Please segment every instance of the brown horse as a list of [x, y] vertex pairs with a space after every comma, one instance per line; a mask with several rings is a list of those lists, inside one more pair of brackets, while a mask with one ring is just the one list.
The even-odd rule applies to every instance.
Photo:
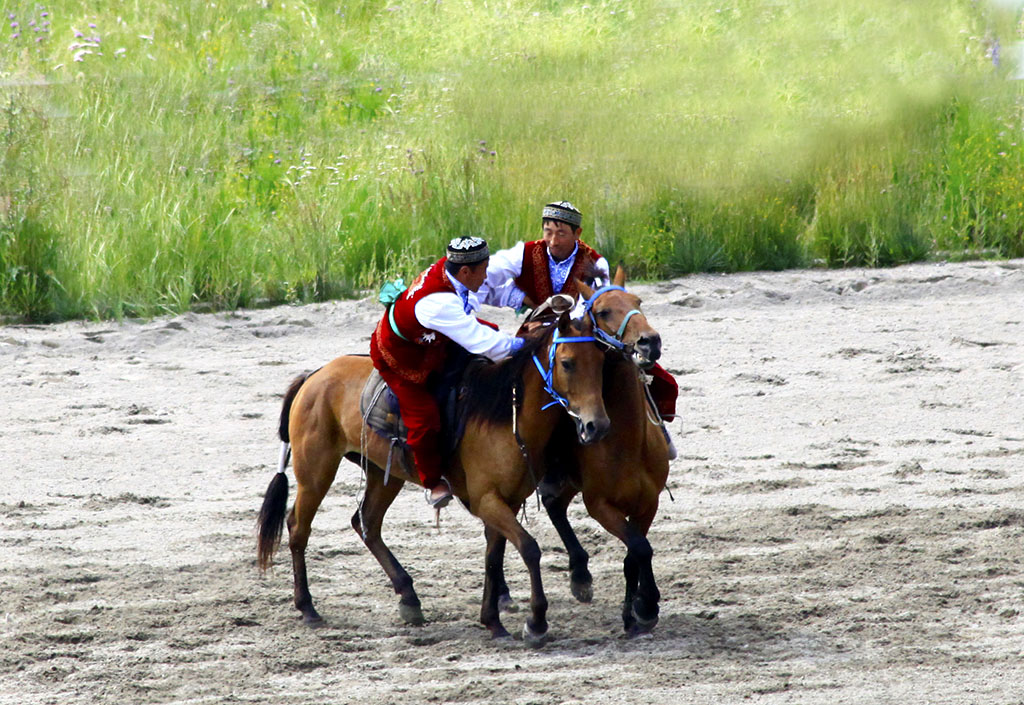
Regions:
[[539, 489], [543, 503], [566, 548], [569, 557], [572, 594], [583, 603], [592, 600], [592, 578], [587, 566], [589, 558], [567, 520], [567, 506], [581, 490], [588, 513], [627, 547], [624, 568], [626, 590], [622, 613], [625, 629], [630, 636], [652, 631], [658, 620], [660, 594], [655, 581], [652, 565], [653, 551], [646, 536], [658, 509], [660, 492], [665, 486], [668, 473], [668, 446], [662, 423], [647, 394], [641, 368], [657, 361], [661, 353], [661, 339], [640, 310], [640, 298], [621, 289], [626, 277], [620, 266], [611, 286], [595, 290], [577, 281], [589, 315], [596, 325], [595, 334], [608, 348], [603, 384], [605, 403], [612, 423], [609, 434], [599, 442], [586, 446], [575, 443], [564, 427], [553, 436], [547, 459], [548, 472]]
[[[467, 418], [464, 436], [446, 473], [456, 496], [484, 523], [488, 543], [485, 588], [480, 619], [496, 638], [509, 635], [499, 620], [498, 595], [490, 579], [501, 566], [505, 540], [511, 541], [525, 561], [531, 580], [531, 613], [524, 627], [524, 638], [534, 645], [545, 642], [548, 628], [540, 568], [540, 548], [516, 519], [516, 513], [535, 488], [534, 470], [542, 468], [543, 452], [559, 419], [568, 415], [575, 423], [575, 437], [584, 445], [598, 441], [608, 430], [609, 422], [600, 391], [604, 354], [594, 346], [590, 321], [573, 321], [564, 313], [556, 323], [528, 339], [523, 348], [507, 360], [469, 371], [463, 381]], [[268, 487], [258, 521], [258, 554], [261, 570], [269, 567], [285, 521], [288, 485], [284, 469], [291, 451], [297, 486], [295, 502], [287, 517], [294, 582], [294, 602], [309, 625], [321, 622], [309, 592], [305, 556], [313, 517], [333, 481], [342, 457], [367, 467], [365, 494], [351, 524], [386, 572], [400, 598], [399, 609], [404, 621], [417, 625], [425, 620], [411, 578], [384, 543], [380, 532], [385, 513], [406, 481], [420, 483], [408, 457], [390, 471], [390, 481], [384, 482], [390, 443], [365, 426], [359, 407], [360, 396], [373, 364], [364, 356], [341, 356], [312, 374], [295, 379], [284, 397], [279, 433], [283, 442], [280, 468]]]

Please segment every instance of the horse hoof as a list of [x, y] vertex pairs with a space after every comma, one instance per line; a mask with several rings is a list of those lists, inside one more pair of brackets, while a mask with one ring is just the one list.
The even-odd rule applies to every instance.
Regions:
[[500, 642], [508, 642], [512, 641], [511, 634], [503, 627], [499, 626], [498, 628], [492, 629], [491, 636], [492, 636], [492, 640]]
[[651, 618], [643, 618], [633, 609], [632, 616], [634, 621], [632, 625], [626, 629], [631, 638], [649, 634], [653, 631], [659, 620], [657, 613]]
[[626, 637], [631, 640], [638, 639], [653, 639], [653, 633], [649, 630], [641, 630], [637, 625], [633, 625], [632, 627], [626, 630]]
[[406, 624], [413, 626], [422, 626], [426, 621], [422, 612], [420, 606], [399, 603], [399, 612], [402, 619]]
[[523, 629], [523, 639], [525, 644], [532, 648], [539, 648], [544, 646], [550, 639], [549, 633], [546, 631], [542, 633], [533, 632], [528, 623], [525, 623]]
[[303, 623], [307, 626], [314, 629], [318, 628], [324, 625], [324, 621], [322, 617], [315, 612], [311, 613], [305, 613], [303, 616]]
[[582, 603], [591, 603], [593, 599], [593, 593], [592, 582], [581, 583], [573, 582], [570, 585], [571, 591], [576, 600]]
[[509, 613], [518, 611], [518, 607], [509, 594], [505, 593], [498, 597], [498, 608], [499, 612], [505, 612]]

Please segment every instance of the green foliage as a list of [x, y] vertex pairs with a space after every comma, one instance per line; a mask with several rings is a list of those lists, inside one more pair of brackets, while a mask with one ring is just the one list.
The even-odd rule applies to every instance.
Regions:
[[1018, 102], [1015, 111], [991, 110], [985, 101], [969, 102], [957, 101], [952, 104], [944, 121], [940, 155], [932, 176], [941, 187], [942, 199], [938, 209], [943, 221], [935, 224], [937, 245], [942, 249], [982, 253], [993, 250], [1001, 255], [1019, 257], [1024, 255], [1024, 152], [1019, 146], [1023, 136], [1021, 106]]
[[59, 274], [61, 270], [59, 259], [60, 245], [58, 234], [48, 230], [36, 220], [30, 217], [0, 220], [0, 298], [12, 308], [35, 320], [49, 320], [61, 306], [63, 295]]
[[457, 234], [484, 234], [497, 247], [539, 236], [538, 209], [547, 199], [568, 198], [585, 211], [585, 238], [637, 277], [665, 277], [688, 273], [809, 266], [889, 265], [930, 256], [1024, 255], [1024, 161], [1020, 91], [988, 57], [997, 36], [1012, 42], [1019, 15], [967, 0], [920, 3], [826, 0], [810, 2], [601, 0], [585, 4], [546, 0], [463, 3], [365, 0], [228, 3], [57, 0], [46, 5], [9, 0], [1, 9], [11, 30], [0, 41], [0, 313], [34, 319], [151, 315], [203, 306], [228, 308], [349, 296], [399, 276], [411, 278]]

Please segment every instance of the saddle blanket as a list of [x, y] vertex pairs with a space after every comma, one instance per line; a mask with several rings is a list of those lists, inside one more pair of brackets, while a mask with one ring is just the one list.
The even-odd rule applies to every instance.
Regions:
[[404, 445], [407, 441], [407, 428], [400, 416], [397, 398], [375, 368], [371, 373], [366, 382], [360, 398], [360, 412], [365, 423], [378, 434], [390, 440], [396, 439]]

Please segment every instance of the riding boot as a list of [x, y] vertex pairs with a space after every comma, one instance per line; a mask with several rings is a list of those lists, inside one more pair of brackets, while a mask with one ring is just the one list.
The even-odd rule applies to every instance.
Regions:
[[439, 452], [437, 446], [437, 432], [430, 432], [416, 437], [416, 445], [412, 446], [416, 467], [422, 486], [426, 489], [425, 496], [427, 502], [431, 507], [442, 508], [449, 503], [453, 495], [450, 483], [441, 473], [442, 467]]
[[448, 480], [443, 476], [431, 487], [426, 489], [425, 494], [425, 498], [428, 505], [437, 509], [443, 508], [451, 501], [453, 494], [451, 486]]

